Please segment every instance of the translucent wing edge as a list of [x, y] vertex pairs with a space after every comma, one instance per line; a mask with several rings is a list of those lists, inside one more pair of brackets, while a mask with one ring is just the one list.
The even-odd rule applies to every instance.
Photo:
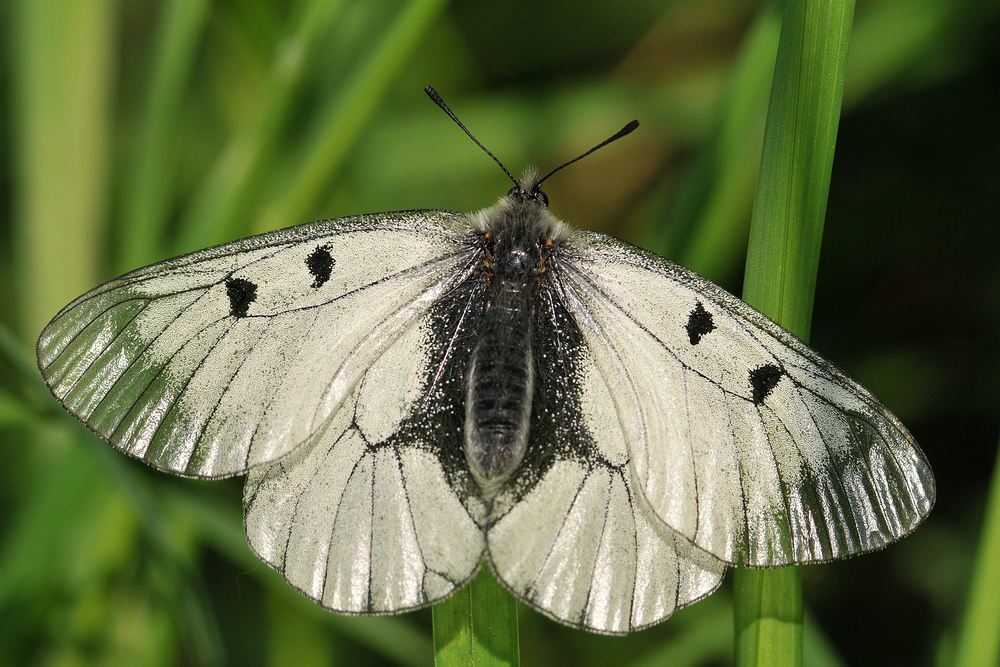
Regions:
[[454, 239], [457, 235], [467, 233], [471, 226], [468, 215], [451, 211], [432, 209], [409, 210], [368, 214], [321, 220], [289, 227], [211, 246], [133, 270], [98, 286], [70, 302], [56, 314], [42, 332], [35, 350], [37, 355], [47, 329], [67, 312], [82, 302], [118, 287], [161, 275], [183, 267], [210, 260], [239, 254], [244, 252], [308, 241], [316, 238], [336, 236], [340, 234], [374, 229], [407, 232], [422, 232], [436, 235], [446, 239]]

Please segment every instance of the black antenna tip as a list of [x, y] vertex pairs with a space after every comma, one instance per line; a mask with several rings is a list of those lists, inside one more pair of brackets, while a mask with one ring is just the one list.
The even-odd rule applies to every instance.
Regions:
[[633, 132], [639, 125], [639, 120], [633, 120], [615, 134], [591, 149], [579, 156], [557, 167], [536, 182], [536, 188], [544, 181], [557, 172], [564, 168], [589, 155], [599, 149]]
[[434, 88], [428, 85], [424, 89], [426, 93], [475, 143], [495, 161], [509, 178], [517, 185], [518, 181], [513, 176], [494, 154], [487, 149], [465, 126], [457, 117], [447, 105]]

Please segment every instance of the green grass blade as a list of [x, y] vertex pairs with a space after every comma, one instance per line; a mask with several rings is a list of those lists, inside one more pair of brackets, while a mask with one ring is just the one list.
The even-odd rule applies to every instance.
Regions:
[[8, 378], [17, 390], [17, 396], [2, 395], [0, 402], [0, 428], [17, 424], [26, 425], [36, 417], [44, 415], [63, 415], [62, 409], [52, 398], [40, 375], [32, 346], [25, 344], [6, 326], [0, 322], [0, 372], [11, 371]]
[[670, 619], [672, 634], [636, 660], [624, 663], [630, 667], [698, 667], [704, 665], [724, 665], [731, 661], [733, 643], [732, 604], [725, 592], [720, 591], [697, 604], [683, 610], [682, 614], [676, 615]]
[[152, 67], [151, 84], [144, 101], [133, 169], [124, 190], [116, 273], [121, 273], [160, 258], [172, 195], [173, 171], [175, 165], [178, 118], [189, 83], [200, 41], [206, 27], [210, 4], [207, 0], [171, 0], [165, 4]]
[[30, 354], [24, 344], [6, 325], [0, 322], [0, 359], [12, 369], [22, 382], [35, 382], [38, 377], [38, 367], [34, 355]]
[[271, 667], [325, 667], [336, 664], [337, 647], [335, 635], [327, 631], [325, 626], [313, 618], [299, 615], [286, 596], [271, 593], [267, 596], [268, 642], [267, 664]]
[[964, 3], [935, 0], [882, 0], [874, 3], [865, 3], [858, 13], [853, 34], [845, 85], [844, 104], [849, 107], [886, 85], [904, 79], [907, 71], [911, 70], [936, 49], [950, 50], [949, 33], [960, 20], [959, 16], [970, 7]]
[[279, 573], [261, 563], [248, 547], [243, 528], [240, 510], [224, 500], [208, 493], [197, 493], [157, 477], [158, 497], [165, 506], [165, 512], [194, 522], [200, 535], [211, 547], [260, 581], [270, 595], [280, 599], [282, 606], [342, 637], [361, 645], [396, 664], [412, 667], [426, 667], [431, 664], [432, 648], [430, 638], [418, 630], [403, 616], [366, 617], [331, 613], [293, 589]]
[[802, 615], [804, 620], [803, 629], [804, 667], [845, 667], [845, 664], [826, 636], [816, 620], [806, 607]]
[[760, 165], [764, 123], [781, 25], [781, 14], [773, 8], [762, 13], [746, 39], [733, 73], [733, 79], [724, 104], [724, 114], [716, 136], [704, 159], [710, 162], [709, 189], [702, 202], [688, 241], [679, 257], [680, 263], [716, 281], [724, 278], [727, 267], [738, 266], [737, 257], [744, 252], [756, 181]]
[[[854, 0], [792, 0], [786, 1], [765, 131], [760, 173], [752, 220], [744, 286], [744, 299], [802, 338], [808, 339], [821, 240], [843, 93], [844, 75], [854, 10]], [[801, 574], [798, 567], [778, 570], [737, 570], [734, 575], [736, 639], [736, 665], [802, 665], [802, 631]]]
[[488, 567], [483, 566], [473, 581], [450, 598], [436, 605], [433, 609], [435, 660], [436, 667], [516, 667], [519, 663], [517, 615], [517, 604], [513, 597], [497, 582]]
[[305, 80], [333, 25], [343, 10], [344, 0], [310, 0], [302, 10], [293, 33], [281, 46], [275, 56], [260, 98], [263, 105], [259, 113], [237, 131], [211, 169], [181, 222], [175, 251], [185, 252], [231, 239], [241, 231], [239, 217], [247, 212], [249, 202], [253, 197], [261, 170], [274, 156], [283, 132], [295, 114], [295, 106], [300, 98]]
[[802, 640], [803, 636], [801, 582], [801, 567], [788, 567], [772, 570], [763, 570], [740, 568], [734, 569], [734, 617], [736, 640], [736, 664], [740, 667], [761, 665], [792, 666], [803, 664]]
[[106, 0], [68, 0], [61, 2], [14, 2], [13, 53], [17, 65], [13, 83], [16, 119], [14, 176], [17, 188], [15, 240], [20, 273], [21, 334], [31, 341], [59, 309], [99, 279], [108, 202], [109, 150], [111, 127], [110, 89], [113, 80], [116, 28], [115, 4]]
[[973, 667], [981, 665], [1000, 665], [1000, 452], [998, 452], [987, 501], [983, 526], [970, 585], [967, 604], [959, 636], [955, 663], [956, 667]]
[[6, 429], [27, 426], [33, 423], [36, 413], [29, 408], [20, 398], [11, 394], [4, 390], [0, 389], [0, 429]]
[[810, 327], [814, 290], [843, 90], [844, 75], [854, 7], [853, 0], [802, 0], [786, 2], [753, 216], [744, 287], [744, 299], [800, 337], [807, 340]]
[[226, 663], [226, 649], [215, 613], [199, 578], [194, 573], [193, 555], [186, 547], [185, 541], [180, 539], [165, 516], [160, 503], [153, 492], [153, 484], [128, 463], [120, 454], [101, 442], [94, 443], [88, 434], [84, 436], [78, 424], [73, 424], [73, 428], [79, 430], [93, 448], [93, 456], [103, 464], [102, 469], [114, 483], [114, 488], [129, 500], [130, 507], [134, 508], [146, 538], [152, 547], [160, 576], [159, 586], [161, 594], [169, 603], [201, 665], [221, 665]]
[[309, 221], [312, 210], [341, 170], [354, 144], [383, 99], [390, 86], [405, 65], [423, 36], [445, 7], [447, 0], [412, 0], [398, 15], [393, 25], [384, 33], [380, 45], [358, 69], [342, 96], [338, 96], [325, 112], [320, 132], [301, 165], [290, 180], [291, 190], [276, 197], [273, 204], [265, 210], [253, 231], [257, 233]]
[[13, 599], [37, 599], [44, 594], [54, 577], [62, 577], [69, 557], [78, 555], [67, 550], [67, 543], [71, 540], [74, 526], [87, 522], [87, 512], [100, 504], [106, 491], [106, 484], [93, 460], [82, 448], [75, 447], [67, 431], [45, 431], [45, 446], [56, 454], [40, 474], [35, 475], [20, 504], [3, 527], [3, 538], [0, 542], [0, 608], [9, 609]]

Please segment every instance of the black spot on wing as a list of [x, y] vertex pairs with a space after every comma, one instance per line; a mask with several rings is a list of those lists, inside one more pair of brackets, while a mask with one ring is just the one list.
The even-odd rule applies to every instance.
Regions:
[[691, 345], [696, 345], [700, 342], [701, 338], [715, 329], [715, 327], [711, 313], [705, 310], [702, 303], [699, 301], [690, 313], [686, 328]]
[[243, 278], [230, 278], [226, 280], [226, 289], [230, 304], [230, 314], [235, 317], [243, 317], [247, 316], [249, 305], [255, 301], [256, 297], [257, 286], [253, 283]]
[[314, 280], [311, 286], [314, 288], [320, 287], [329, 280], [335, 261], [329, 251], [329, 245], [321, 245], [314, 249], [306, 259], [305, 262], [308, 269]]
[[781, 368], [773, 364], [766, 364], [749, 372], [749, 380], [751, 385], [754, 404], [761, 404], [773, 390], [778, 383], [783, 373]]

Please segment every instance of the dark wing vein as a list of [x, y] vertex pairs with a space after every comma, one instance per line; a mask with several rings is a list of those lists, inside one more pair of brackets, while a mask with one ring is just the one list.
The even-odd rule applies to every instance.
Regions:
[[585, 603], [581, 611], [581, 626], [586, 616], [587, 609], [590, 607], [594, 580], [594, 569], [596, 566], [596, 559], [598, 555], [606, 533], [612, 498], [612, 490], [614, 479], [615, 471], [609, 469], [606, 500], [605, 504], [601, 535], [597, 542], [594, 565], [591, 569], [588, 579], [588, 585]]
[[688, 390], [688, 382], [686, 373], [687, 369], [682, 368], [682, 376], [684, 380], [685, 408], [686, 423], [688, 432], [687, 444], [691, 455], [692, 477], [694, 486], [695, 516], [695, 528], [692, 537], [692, 541], [697, 542], [697, 537], [700, 524], [700, 499], [698, 489], [698, 471], [696, 463], [696, 458], [691, 430], [690, 392]]
[[583, 476], [563, 517], [560, 523], [560, 527], [556, 532], [551, 544], [542, 563], [532, 581], [531, 588], [533, 591], [537, 592], [537, 584], [542, 572], [551, 559], [555, 545], [559, 538], [562, 534], [569, 516], [591, 472], [589, 468]]
[[[275, 383], [266, 404], [261, 412], [262, 418], [253, 425], [253, 431], [248, 440], [247, 450], [245, 454], [243, 468], [245, 469], [249, 468], [251, 452], [258, 433], [263, 421], [263, 416], [267, 415], [290, 372], [293, 364], [286, 364], [282, 372], [281, 378]], [[314, 314], [312, 322], [309, 324], [307, 333], [300, 338], [296, 347], [296, 355], [301, 347], [302, 341], [308, 339], [316, 325], [319, 319], [319, 310]], [[317, 431], [313, 430], [313, 434]]]
[[[781, 467], [777, 459], [771, 439], [771, 435], [766, 427], [760, 405], [754, 405], [757, 417], [761, 424], [763, 433], [765, 438], [778, 482], [778, 486], [781, 496], [784, 508], [786, 525], [788, 530], [789, 542], [789, 548], [791, 551], [794, 541], [791, 526], [791, 511], [785, 483], [781, 471]], [[779, 534], [779, 545], [781, 536]]]
[[[331, 375], [321, 395], [325, 396], [329, 391], [339, 373], [353, 357], [357, 351], [370, 341], [374, 337], [375, 333], [381, 326], [404, 310], [409, 307], [410, 303], [405, 303], [398, 308], [385, 315], [372, 329], [369, 334], [360, 339], [350, 350], [345, 353], [339, 366]], [[462, 283], [468, 276], [466, 275], [460, 275], [455, 277], [455, 284]], [[422, 293], [425, 293], [443, 282], [439, 281], [428, 286]], [[321, 407], [321, 403], [317, 403], [313, 418], [313, 422]], [[399, 339], [403, 332], [400, 332], [393, 340]]]
[[[254, 350], [253, 345], [250, 345], [243, 357], [239, 363], [234, 365], [234, 369], [225, 383], [224, 388], [214, 403], [208, 415], [202, 422], [199, 428], [199, 433], [195, 440], [195, 448], [197, 449], [200, 445], [205, 432], [214, 417], [217, 410], [232, 388], [232, 381], [240, 371]], [[271, 318], [257, 336], [255, 342], [258, 342], [264, 338], [267, 331], [271, 326], [274, 320]], [[190, 462], [194, 458], [193, 455], [189, 460], [186, 470], [189, 470]]]
[[[138, 393], [138, 398], [130, 404], [129, 410], [126, 412], [126, 416], [135, 406], [140, 404], [142, 397], [146, 395], [149, 390], [153, 385], [167, 370], [170, 364], [181, 352], [185, 350], [190, 343], [205, 331], [214, 326], [226, 318], [219, 318], [212, 321], [193, 333], [175, 350], [168, 356], [166, 362], [161, 365], [159, 369], [146, 385], [142, 391]], [[109, 436], [113, 436], [121, 427], [123, 422], [119, 422], [118, 426], [115, 429]], [[117, 386], [119, 382], [123, 379], [125, 374], [121, 374], [123, 375], [111, 385], [113, 387]], [[159, 429], [158, 425], [154, 430], [153, 436], [149, 439], [151, 443]], [[171, 407], [177, 398], [176, 394], [171, 402]], [[190, 376], [186, 379], [185, 384], [191, 380]], [[104, 398], [111, 392], [109, 391]], [[144, 351], [140, 356], [146, 352]]]

